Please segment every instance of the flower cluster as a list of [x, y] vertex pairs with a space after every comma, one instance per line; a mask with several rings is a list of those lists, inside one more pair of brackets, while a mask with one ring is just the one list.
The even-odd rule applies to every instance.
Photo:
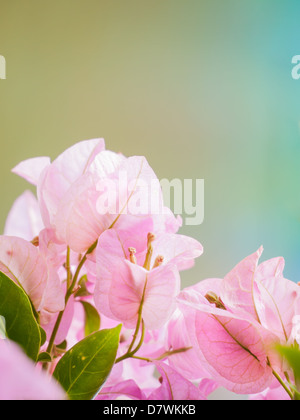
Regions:
[[[204, 249], [196, 239], [178, 234], [182, 221], [164, 206], [160, 183], [145, 158], [137, 156], [129, 157], [106, 150], [103, 138], [81, 142], [68, 149], [52, 162], [46, 157], [33, 158], [22, 162], [13, 169], [14, 173], [24, 178], [36, 187], [37, 197], [28, 190], [16, 200], [7, 219], [4, 233], [0, 240], [0, 314], [6, 322], [6, 339], [0, 339], [0, 399], [45, 399], [108, 399], [125, 398], [147, 400], [205, 400], [219, 385], [240, 394], [251, 394], [251, 398], [293, 398], [297, 389], [294, 373], [275, 348], [279, 344], [297, 346], [300, 341], [295, 322], [300, 313], [300, 287], [283, 276], [284, 260], [275, 258], [259, 264], [262, 248], [242, 261], [222, 279], [207, 279], [182, 290], [179, 272], [191, 268]], [[10, 293], [23, 293], [22, 298], [29, 300], [33, 319], [29, 317], [23, 333], [29, 340], [24, 340], [15, 322], [20, 307], [4, 305], [9, 289]], [[40, 341], [34, 357], [28, 341], [34, 342], [34, 324], [38, 326]]]

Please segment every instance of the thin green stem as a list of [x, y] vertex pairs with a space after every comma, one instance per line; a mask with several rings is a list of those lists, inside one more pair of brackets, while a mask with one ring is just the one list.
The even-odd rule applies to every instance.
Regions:
[[[128, 348], [127, 352], [116, 360], [115, 363], [117, 363], [121, 362], [121, 361], [131, 357], [139, 350], [143, 343], [145, 334], [145, 327], [144, 322], [142, 318], [143, 305], [144, 303], [145, 295], [147, 284], [147, 276], [146, 278], [143, 291], [141, 300], [138, 311], [138, 317], [136, 326], [132, 341]], [[142, 328], [141, 335], [139, 342], [137, 346], [134, 350], [132, 350], [136, 341], [140, 328], [141, 323], [142, 324]]]
[[153, 361], [152, 359], [139, 356], [132, 355], [131, 358], [144, 361], [149, 362], [149, 363]]
[[155, 360], [159, 361], [165, 358], [173, 355], [176, 354], [182, 353], [187, 351], [193, 348], [191, 347], [183, 347], [178, 349], [167, 351], [160, 356], [154, 359]]
[[138, 345], [136, 347], [131, 353], [133, 355], [138, 352], [138, 351], [141, 347], [144, 341], [145, 335], [145, 327], [143, 319], [142, 321], [142, 326], [141, 335]]
[[52, 332], [51, 336], [49, 340], [48, 346], [46, 352], [50, 354], [52, 350], [57, 333], [64, 313], [64, 309], [63, 311], [59, 312], [57, 319]]
[[134, 345], [138, 335], [140, 327], [141, 321], [142, 320], [140, 316], [139, 315], [135, 331], [133, 337], [132, 341], [127, 351], [127, 353], [130, 353]]
[[288, 394], [292, 401], [294, 399], [294, 395], [293, 393], [284, 382], [278, 374], [277, 372], [272, 369], [272, 373], [274, 376], [285, 390]]
[[71, 281], [72, 273], [71, 275], [70, 258], [70, 248], [68, 245], [67, 249], [66, 262], [65, 266], [67, 273], [67, 289], [69, 289]]
[[135, 343], [140, 327], [142, 320], [142, 313], [145, 296], [145, 294], [147, 283], [147, 276], [146, 279], [145, 283], [141, 300], [139, 307], [138, 314], [138, 318], [135, 331], [133, 337], [133, 339], [127, 351], [127, 353], [130, 353]]
[[[130, 351], [129, 350], [123, 355], [116, 359], [115, 364], [116, 364], [128, 358], [130, 358], [134, 357], [135, 353], [139, 352], [138, 351], [141, 347], [144, 341], [145, 331], [145, 327], [143, 319], [142, 322], [142, 327], [141, 336], [139, 342], [137, 346], [134, 350]], [[149, 360], [150, 362], [150, 359]]]
[[87, 253], [86, 253], [81, 260], [76, 270], [71, 284], [67, 291], [65, 299], [65, 306], [73, 292], [75, 286], [79, 277], [80, 272], [83, 266], [87, 259]]
[[[73, 292], [75, 286], [79, 277], [80, 272], [83, 266], [87, 259], [87, 255], [91, 253], [97, 247], [97, 240], [87, 251], [82, 258], [78, 265], [73, 278], [71, 282], [71, 270], [67, 281], [67, 285], [69, 280], [71, 283], [68, 288], [65, 297], [65, 308], [59, 313], [51, 335], [46, 352], [51, 353], [57, 333], [64, 313], [66, 307], [69, 299]], [[67, 260], [66, 267], [68, 267], [70, 260], [70, 250], [68, 246], [67, 251]]]
[[132, 355], [130, 357], [135, 359], [142, 360], [148, 362], [159, 361], [167, 357], [180, 353], [185, 352], [191, 349], [193, 347], [186, 347], [177, 349], [174, 350], [168, 351], [164, 353], [160, 356], [156, 358], [152, 359], [140, 356]]

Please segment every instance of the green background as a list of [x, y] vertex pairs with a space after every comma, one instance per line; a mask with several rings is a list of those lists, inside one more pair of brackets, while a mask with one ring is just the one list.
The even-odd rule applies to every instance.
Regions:
[[184, 284], [190, 284], [208, 277], [223, 276], [240, 260], [264, 244], [264, 259], [280, 255], [286, 258], [286, 277], [298, 282], [300, 271], [300, 204], [299, 191], [300, 157], [299, 125], [300, 109], [300, 82], [291, 78], [291, 57], [300, 53], [300, 2], [271, 0], [80, 0], [0, 0], [0, 54], [5, 56], [7, 63], [7, 80], [0, 80], [0, 140], [1, 144], [0, 187], [0, 224], [3, 231], [6, 216], [14, 200], [27, 188], [26, 182], [9, 172], [20, 161], [33, 156], [49, 155], [52, 159], [76, 141], [104, 136], [108, 149], [122, 152], [126, 155], [145, 155], [159, 178], [205, 178], [205, 219], [202, 225], [182, 228], [181, 232], [195, 237], [203, 244], [205, 252], [192, 270], [183, 274]]

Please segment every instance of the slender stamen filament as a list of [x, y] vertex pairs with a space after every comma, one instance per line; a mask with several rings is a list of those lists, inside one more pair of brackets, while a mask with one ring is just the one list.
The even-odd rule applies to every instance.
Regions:
[[155, 236], [154, 234], [150, 232], [147, 237], [147, 252], [145, 260], [143, 267], [149, 271], [150, 271], [151, 263], [152, 256], [153, 252], [152, 242], [155, 240]]
[[160, 255], [158, 256], [157, 256], [154, 263], [152, 268], [154, 269], [155, 268], [160, 267], [158, 266], [162, 265], [163, 261], [164, 261], [164, 257]]
[[132, 264], [137, 264], [137, 261], [135, 256], [136, 252], [136, 249], [132, 247], [128, 248], [128, 250], [130, 255], [129, 256], [130, 262], [134, 263]]

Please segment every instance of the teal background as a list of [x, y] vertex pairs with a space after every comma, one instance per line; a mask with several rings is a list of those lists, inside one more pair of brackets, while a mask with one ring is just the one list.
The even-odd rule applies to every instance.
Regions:
[[205, 219], [201, 226], [182, 228], [181, 232], [197, 238], [204, 246], [204, 255], [198, 260], [195, 268], [183, 274], [184, 284], [191, 284], [207, 277], [223, 276], [241, 259], [263, 245], [265, 249], [263, 259], [281, 255], [286, 259], [286, 276], [294, 281], [300, 281], [300, 200], [299, 196], [300, 150], [299, 126], [300, 110], [300, 81], [291, 79], [292, 57], [300, 53], [300, 2], [271, 0], [62, 0], [43, 1], [37, 0], [0, 0], [0, 53], [7, 59], [7, 80], [0, 80], [0, 140], [1, 144], [0, 187], [0, 230], [4, 227], [5, 218], [14, 200], [28, 185], [9, 171], [20, 161], [33, 156], [48, 155], [54, 158], [67, 147], [80, 140], [104, 136], [108, 148], [129, 155], [145, 155], [160, 178], [205, 178]]

